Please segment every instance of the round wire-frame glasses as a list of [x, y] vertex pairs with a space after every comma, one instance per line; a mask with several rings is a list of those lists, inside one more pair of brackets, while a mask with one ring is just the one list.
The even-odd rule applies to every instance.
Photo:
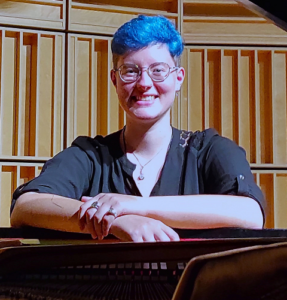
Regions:
[[119, 67], [119, 68], [113, 70], [116, 72], [118, 71], [120, 77], [123, 82], [130, 83], [137, 81], [140, 77], [143, 72], [146, 71], [149, 76], [153, 81], [160, 82], [164, 81], [169, 75], [169, 74], [178, 69], [178, 67], [171, 67], [166, 63], [162, 62], [158, 62], [158, 63], [151, 64], [149, 67], [145, 68], [140, 68], [138, 65], [134, 64], [124, 64]]

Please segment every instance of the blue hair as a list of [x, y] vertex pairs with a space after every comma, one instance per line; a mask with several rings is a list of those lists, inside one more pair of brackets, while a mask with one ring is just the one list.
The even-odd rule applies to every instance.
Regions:
[[168, 48], [171, 55], [174, 59], [178, 57], [182, 54], [184, 45], [182, 38], [172, 22], [166, 18], [162, 16], [150, 16], [140, 15], [136, 18], [135, 18], [124, 24], [118, 29], [114, 35], [111, 45], [113, 55], [123, 55], [130, 52], [137, 51], [149, 46], [157, 44], [165, 44]]

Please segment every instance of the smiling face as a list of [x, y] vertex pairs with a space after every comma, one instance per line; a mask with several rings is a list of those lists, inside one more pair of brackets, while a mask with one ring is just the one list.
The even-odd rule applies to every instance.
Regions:
[[175, 63], [168, 50], [165, 45], [153, 45], [135, 52], [119, 57], [117, 64], [117, 68], [124, 64], [134, 64], [144, 71], [135, 83], [126, 83], [120, 79], [119, 72], [111, 71], [111, 78], [116, 89], [121, 107], [124, 109], [127, 115], [127, 119], [137, 121], [142, 121], [146, 122], [153, 121], [160, 119], [169, 112], [174, 100], [176, 91], [179, 91], [184, 78], [184, 68], [179, 68], [175, 70], [171, 69], [171, 73], [169, 75], [164, 81], [160, 82], [153, 81], [149, 76], [146, 70], [150, 65], [161, 62], [168, 64], [171, 68], [175, 67]]

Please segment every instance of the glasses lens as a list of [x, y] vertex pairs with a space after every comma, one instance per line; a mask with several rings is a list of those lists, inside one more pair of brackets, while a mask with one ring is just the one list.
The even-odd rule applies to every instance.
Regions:
[[169, 68], [168, 64], [164, 63], [155, 63], [157, 64], [152, 64], [149, 68], [149, 74], [152, 79], [156, 81], [161, 81], [165, 79], [168, 75], [169, 71], [170, 68]]
[[139, 75], [139, 70], [137, 66], [136, 65], [128, 64], [124, 64], [126, 65], [122, 65], [119, 70], [121, 78], [125, 81], [127, 82], [131, 82], [136, 81]]

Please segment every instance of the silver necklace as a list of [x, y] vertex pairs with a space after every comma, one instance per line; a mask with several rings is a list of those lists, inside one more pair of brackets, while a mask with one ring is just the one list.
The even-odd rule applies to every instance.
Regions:
[[[150, 163], [164, 148], [163, 146], [150, 160], [143, 165], [142, 165], [137, 156], [136, 156], [134, 152], [132, 152], [132, 153], [138, 162], [140, 166], [141, 170], [140, 168], [140, 173], [138, 177], [138, 180], [144, 180], [145, 178], [144, 173], [143, 175], [143, 171], [144, 167]], [[126, 127], [124, 127], [123, 132], [123, 136], [124, 150], [126, 154], [126, 148], [125, 131]], [[170, 142], [168, 148], [167, 152], [169, 150], [170, 146], [171, 143]], [[172, 134], [171, 136], [171, 141], [172, 139]]]

